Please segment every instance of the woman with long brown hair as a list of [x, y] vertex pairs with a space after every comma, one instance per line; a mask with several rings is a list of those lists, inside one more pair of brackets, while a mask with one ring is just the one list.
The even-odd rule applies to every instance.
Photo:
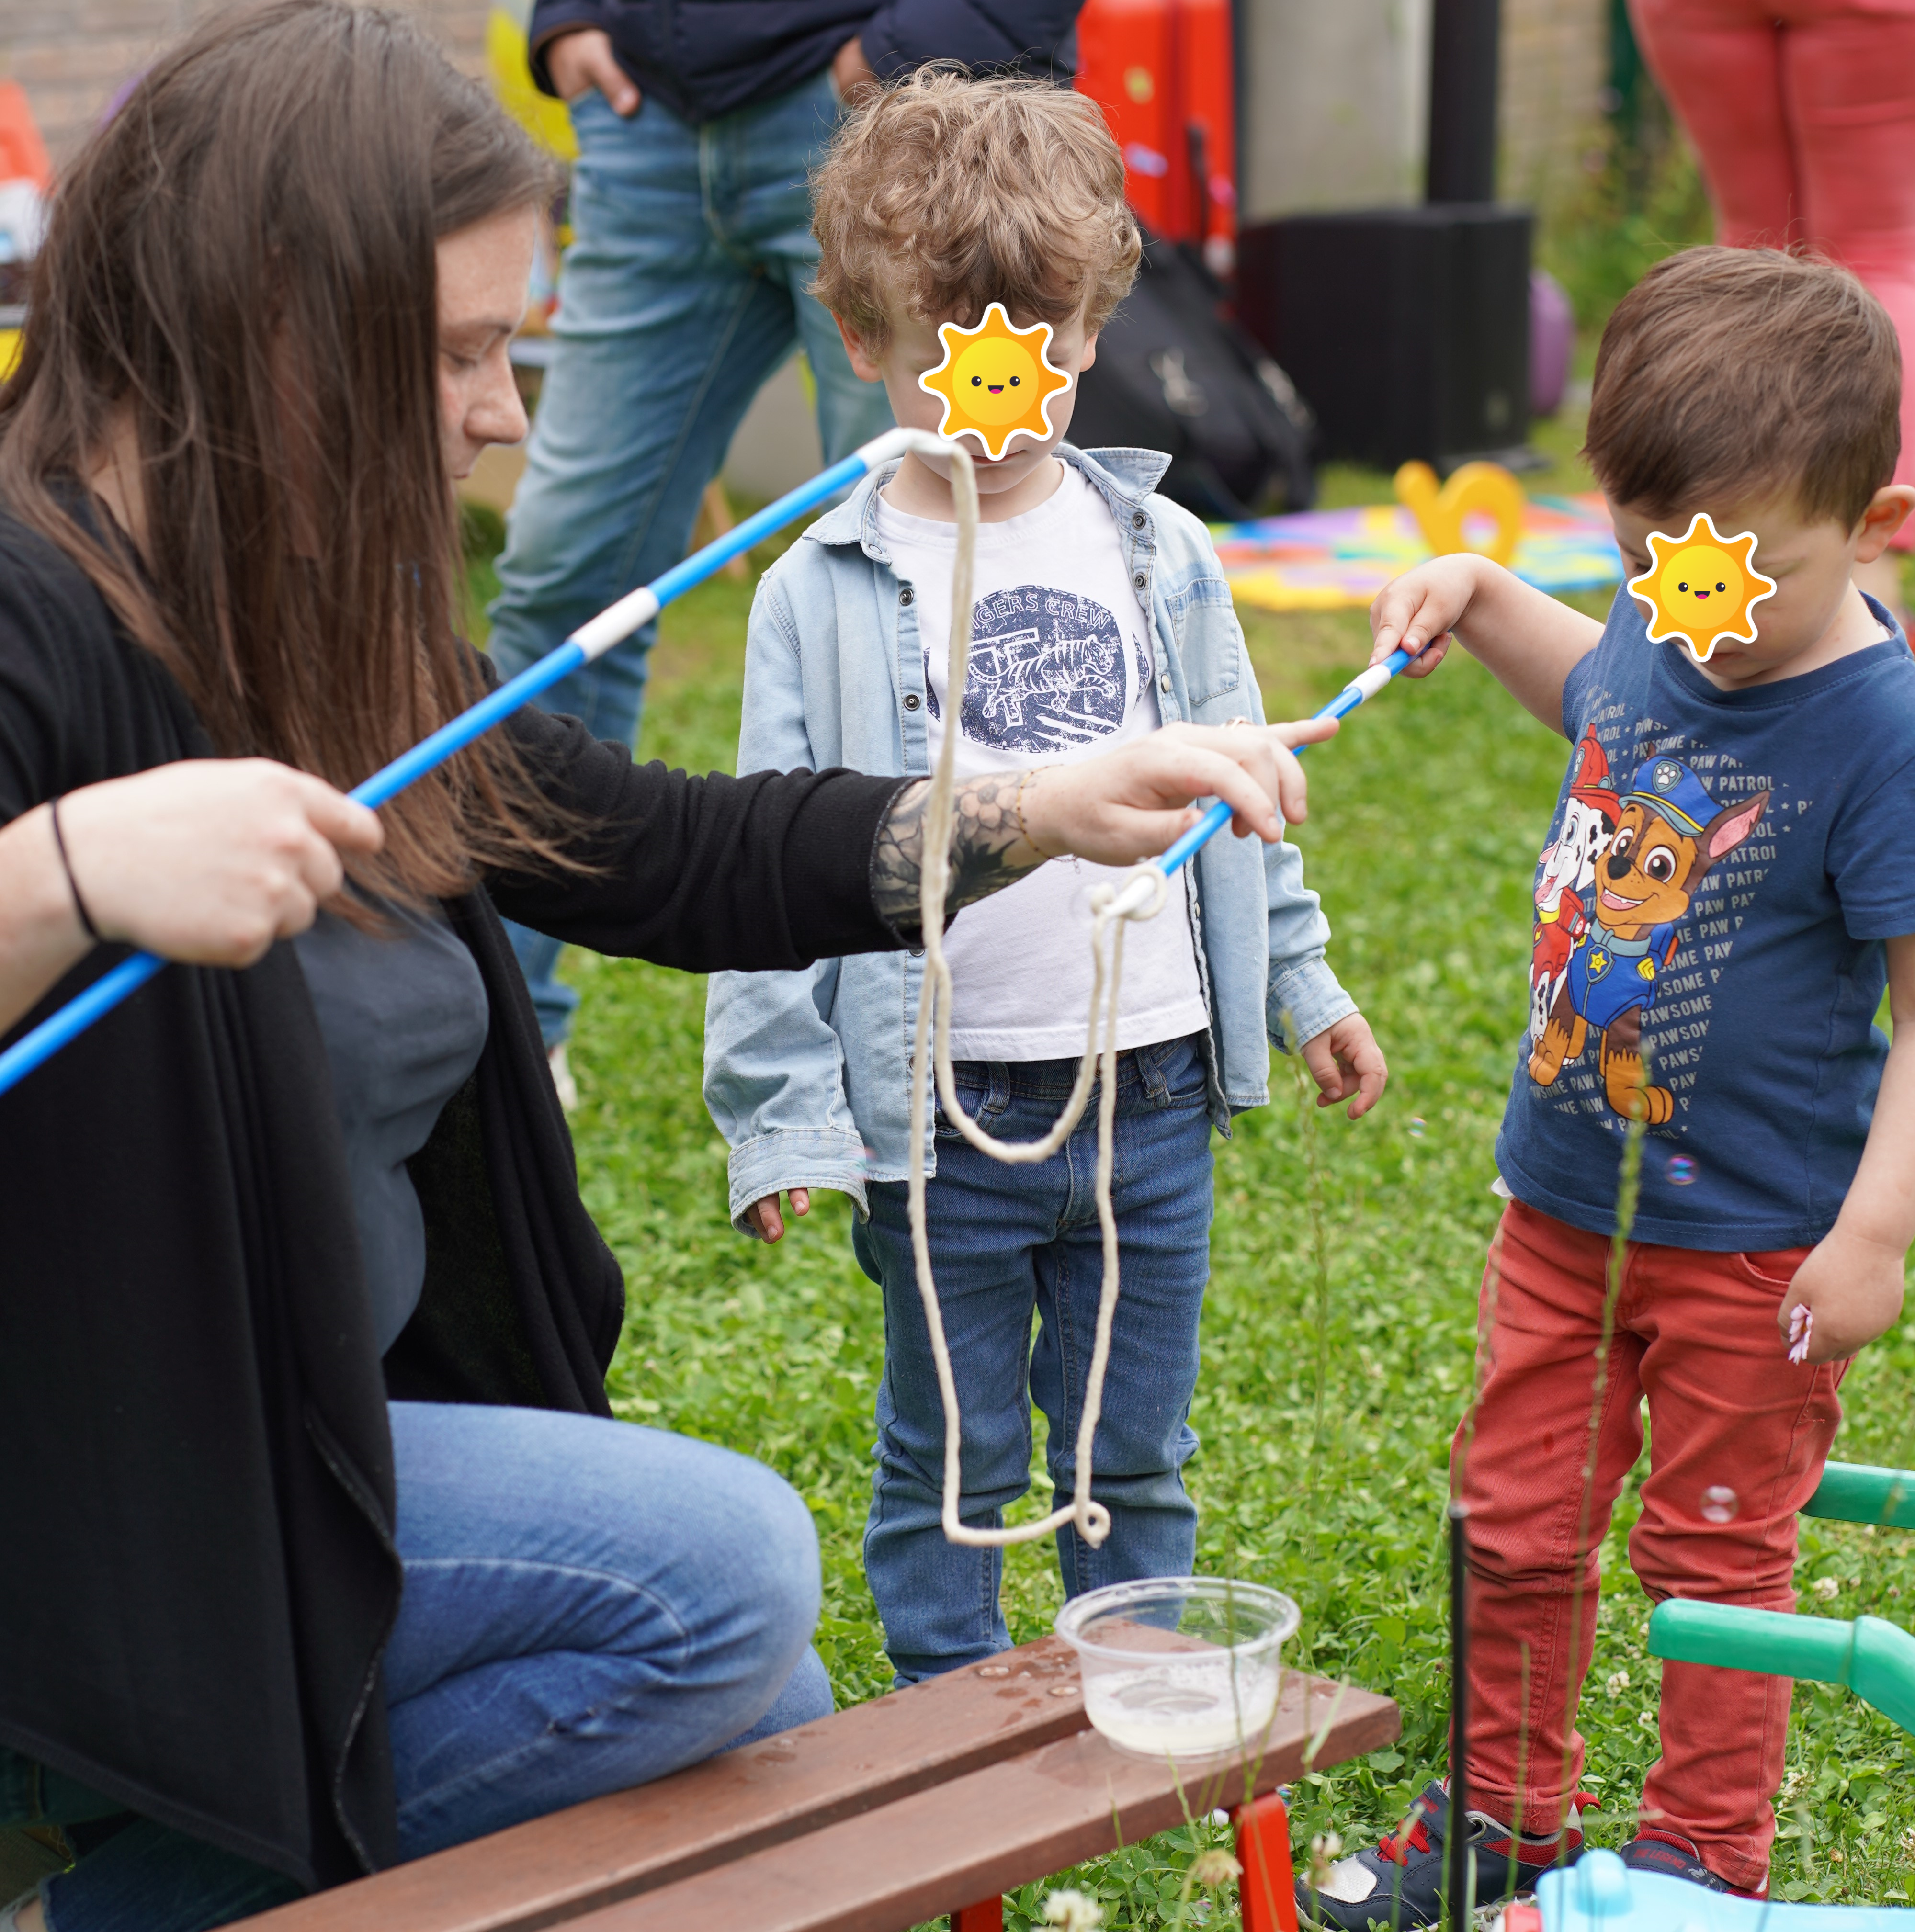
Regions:
[[[741, 1456], [609, 1420], [602, 1385], [624, 1306], [620, 1270], [581, 1204], [570, 1144], [499, 914], [596, 949], [689, 969], [783, 968], [914, 939], [925, 783], [832, 772], [688, 778], [530, 710], [371, 819], [337, 794], [471, 701], [490, 674], [454, 632], [455, 481], [487, 443], [524, 433], [506, 344], [521, 316], [544, 168], [487, 98], [398, 17], [329, 0], [279, 0], [206, 22], [152, 69], [61, 182], [32, 290], [22, 362], [0, 394], [0, 1028], [32, 1024], [141, 944], [185, 960], [0, 1100], [0, 1460], [11, 1495], [0, 1613], [0, 1821], [77, 1860], [0, 1912], [7, 1930], [188, 1932], [679, 1766], [830, 1708], [829, 1685], [806, 1643], [818, 1600], [816, 1549], [804, 1506], [776, 1476]], [[1163, 847], [1211, 794], [1265, 838], [1302, 812], [1301, 774], [1284, 747], [1322, 730], [1166, 731], [1120, 754], [960, 793], [954, 908], [1061, 851], [1113, 862]]]

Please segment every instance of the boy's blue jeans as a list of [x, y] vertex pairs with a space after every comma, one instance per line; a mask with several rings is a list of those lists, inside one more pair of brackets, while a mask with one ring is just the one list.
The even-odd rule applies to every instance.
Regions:
[[[416, 1857], [600, 1794], [647, 1781], [727, 1748], [829, 1714], [833, 1696], [821, 1661], [808, 1647], [821, 1592], [815, 1536], [806, 1504], [771, 1471], [741, 1455], [665, 1432], [573, 1414], [488, 1407], [398, 1403], [392, 1406], [404, 1595], [384, 1666], [404, 1858]], [[68, 1779], [0, 1748], [0, 1826], [80, 1826], [80, 1862], [41, 1887], [50, 1932], [200, 1932], [299, 1895], [281, 1875], [143, 1819], [98, 1840], [119, 1807]]]
[[[1048, 1468], [1060, 1503], [1069, 1498], [1102, 1278], [1101, 1240], [1094, 1198], [1097, 1104], [1096, 1093], [1065, 1147], [1043, 1164], [1010, 1167], [977, 1151], [939, 1118], [936, 1172], [926, 1197], [931, 1255], [962, 1418], [961, 1520], [992, 1528], [1030, 1487], [1033, 1402], [1049, 1420]], [[1110, 1534], [1094, 1550], [1067, 1525], [1056, 1538], [1066, 1595], [1140, 1576], [1190, 1573], [1197, 1516], [1181, 1475], [1199, 1440], [1189, 1426], [1212, 1210], [1212, 1160], [1200, 1038], [1192, 1036], [1121, 1055], [1112, 1192], [1120, 1244], [1121, 1286], [1094, 1446], [1093, 1495], [1112, 1511]], [[857, 1258], [884, 1291], [887, 1354], [877, 1407], [877, 1473], [864, 1545], [867, 1573], [899, 1681], [911, 1682], [992, 1655], [1011, 1641], [999, 1604], [1002, 1552], [950, 1544], [940, 1528], [944, 1422], [911, 1249], [903, 1183], [869, 1186], [870, 1220], [854, 1234]], [[1001, 1139], [1036, 1139], [1054, 1120], [1072, 1086], [1076, 1060], [959, 1064], [954, 1070], [965, 1109]]]
[[[491, 656], [508, 677], [547, 654], [587, 618], [686, 556], [701, 499], [754, 396], [798, 345], [816, 379], [818, 428], [827, 464], [891, 426], [884, 389], [854, 377], [830, 315], [803, 290], [818, 262], [806, 176], [840, 113], [827, 74], [783, 96], [694, 128], [649, 98], [629, 122], [590, 91], [570, 108], [580, 152], [571, 187], [574, 239], [561, 269], [554, 360], [547, 372], [498, 569], [502, 590], [491, 610]], [[598, 738], [635, 742], [653, 625], [551, 688], [536, 700], [549, 711], [579, 716]], [[554, 978], [559, 942], [511, 928], [548, 1047], [565, 1039], [577, 995]]]

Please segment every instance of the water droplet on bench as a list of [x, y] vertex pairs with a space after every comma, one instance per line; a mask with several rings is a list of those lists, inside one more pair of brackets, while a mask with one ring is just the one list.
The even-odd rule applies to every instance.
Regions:
[[977, 1673], [980, 1677], [992, 1678], [1004, 1678], [1010, 1675], [1010, 1666], [998, 1664], [988, 1664], [979, 1666]]
[[1051, 1687], [1049, 1695], [1057, 1698], [1069, 1698], [1080, 1695], [1079, 1687], [1075, 1684], [1059, 1684]]
[[1681, 1187], [1692, 1184], [1697, 1178], [1697, 1164], [1692, 1157], [1683, 1154], [1670, 1156], [1667, 1163], [1666, 1173], [1670, 1184]]
[[1412, 1116], [1407, 1124], [1407, 1130], [1409, 1137], [1414, 1139], [1421, 1139], [1426, 1136], [1427, 1130], [1427, 1122], [1421, 1118]]
[[1703, 1490], [1701, 1502], [1701, 1514], [1706, 1520], [1715, 1523], [1726, 1523], [1733, 1520], [1738, 1512], [1739, 1502], [1735, 1492], [1726, 1485], [1711, 1485]]

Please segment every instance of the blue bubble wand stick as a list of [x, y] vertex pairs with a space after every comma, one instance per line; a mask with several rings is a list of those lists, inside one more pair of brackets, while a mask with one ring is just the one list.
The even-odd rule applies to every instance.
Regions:
[[[1413, 654], [1399, 647], [1374, 665], [1367, 668], [1311, 717], [1342, 718], [1382, 688], [1412, 661]], [[1232, 821], [1232, 812], [1229, 805], [1220, 801], [1150, 866], [1166, 880]], [[1127, 886], [1112, 905], [1113, 915], [1121, 916], [1148, 903], [1155, 890], [1151, 880], [1140, 876]], [[1295, 748], [1298, 757], [1310, 748], [1307, 744]]]
[[[899, 428], [878, 436], [749, 518], [646, 586], [632, 592], [587, 622], [553, 651], [364, 781], [348, 794], [356, 802], [375, 809], [573, 671], [600, 657], [652, 620], [662, 609], [767, 536], [881, 466], [913, 450], [942, 457], [949, 446], [928, 432]], [[167, 962], [155, 954], [137, 951], [0, 1054], [0, 1095], [5, 1093], [159, 973]], [[1166, 878], [1230, 821], [1229, 808], [1219, 804], [1154, 863]], [[1400, 650], [1356, 680], [1318, 715], [1340, 716], [1382, 687], [1409, 658]], [[1139, 905], [1150, 896], [1145, 881]]]
[[[363, 782], [348, 795], [356, 802], [376, 809], [569, 674], [602, 656], [652, 620], [665, 606], [775, 531], [922, 442], [935, 448], [937, 440], [911, 430], [894, 430], [872, 440], [730, 530], [645, 586], [633, 591], [590, 620], [554, 650]], [[5, 1093], [161, 971], [167, 962], [151, 953], [137, 951], [0, 1054], [0, 1094]]]

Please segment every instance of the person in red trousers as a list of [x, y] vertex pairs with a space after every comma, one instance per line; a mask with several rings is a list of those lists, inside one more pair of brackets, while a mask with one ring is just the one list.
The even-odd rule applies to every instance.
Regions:
[[[1896, 326], [1904, 368], [1915, 363], [1915, 0], [1629, 0], [1629, 10], [1646, 63], [1696, 148], [1717, 214], [1718, 240], [1728, 246], [1808, 247], [1851, 268], [1882, 303]], [[1905, 620], [1899, 560], [1915, 542], [1915, 525], [1899, 532], [1889, 554], [1857, 573], [1858, 584]], [[1898, 483], [1915, 482], [1915, 383], [1903, 389]]]
[[[1894, 323], [1855, 274], [1817, 257], [1713, 245], [1658, 262], [1616, 308], [1596, 359], [1586, 446], [1631, 582], [1599, 625], [1475, 554], [1436, 558], [1398, 577], [1372, 605], [1373, 662], [1400, 644], [1426, 675], [1451, 634], [1572, 748], [1540, 870], [1560, 891], [1533, 931], [1530, 1010], [1495, 1156], [1507, 1206], [1481, 1285], [1480, 1390], [1451, 1447], [1452, 1486], [1470, 1513], [1468, 1810], [1455, 1816], [1445, 1782], [1429, 1782], [1400, 1829], [1300, 1887], [1301, 1910], [1339, 1932], [1434, 1925], [1442, 1915], [1445, 1844], [1464, 1838], [1479, 1902], [1532, 1886], [1545, 1868], [1580, 1851], [1584, 1746], [1574, 1717], [1597, 1634], [1600, 1548], [1649, 1425], [1649, 1460], [1628, 1553], [1646, 1596], [1793, 1610], [1797, 1514], [1814, 1492], [1841, 1414], [1837, 1388], [1849, 1360], [1899, 1319], [1915, 1206], [1915, 666], [1901, 627], [1854, 583], [1915, 508], [1915, 488], [1895, 483], [1902, 373]], [[1659, 1676], [1659, 1756], [1645, 1775], [1623, 1862], [1717, 1892], [1766, 1892], [1791, 1687], [1774, 1676], [1671, 1661]], [[1703, 514], [1774, 587], [1762, 596], [1725, 548], [1693, 534]], [[1460, 862], [1437, 880], [1451, 896], [1484, 889]], [[1897, 1028], [1892, 1046], [1872, 1023], [1886, 985]]]

